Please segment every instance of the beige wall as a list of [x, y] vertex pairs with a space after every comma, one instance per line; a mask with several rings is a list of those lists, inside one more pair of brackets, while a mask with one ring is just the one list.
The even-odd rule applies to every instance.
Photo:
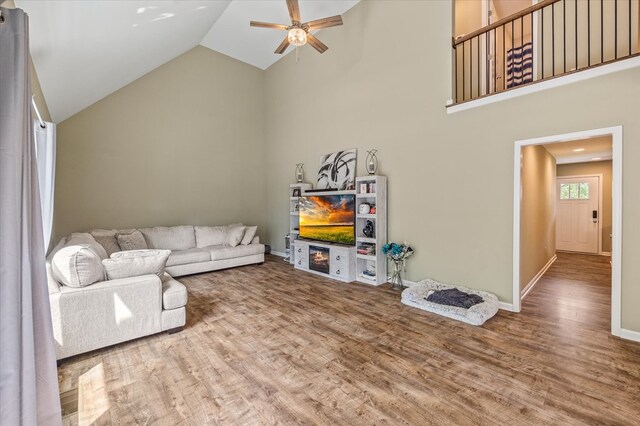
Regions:
[[[631, 224], [640, 214], [640, 170], [635, 166], [640, 160], [640, 123], [637, 119], [640, 73], [638, 68], [449, 115], [444, 105], [451, 96], [451, 65], [452, 3], [448, 1], [429, 2], [364, 0], [344, 15], [344, 26], [321, 31], [317, 36], [331, 48], [323, 56], [309, 48], [300, 49], [300, 61], [296, 64], [294, 55], [287, 56], [266, 70], [266, 100], [268, 239], [277, 251], [283, 251], [288, 222], [288, 185], [292, 182], [295, 163], [303, 162], [310, 182], [322, 154], [342, 148], [359, 148], [358, 174], [362, 174], [365, 149], [378, 148], [381, 174], [389, 176], [389, 238], [396, 241], [409, 240], [417, 252], [407, 263], [409, 280], [429, 277], [495, 292], [506, 303], [512, 299], [513, 183], [514, 141], [524, 139], [618, 125], [624, 125], [624, 180], [622, 308], [622, 327], [640, 331], [640, 262], [640, 228]], [[398, 26], [389, 26], [387, 22], [403, 22]]]
[[565, 176], [588, 175], [599, 174], [603, 174], [603, 192], [602, 196], [603, 210], [601, 213], [602, 229], [602, 248], [603, 252], [611, 252], [611, 240], [610, 235], [612, 231], [612, 161], [599, 161], [595, 162], [557, 165], [557, 177]]
[[264, 159], [264, 73], [260, 70], [203, 47], [196, 47], [59, 124], [57, 162], [55, 210], [55, 233], [57, 238], [72, 232], [98, 227], [104, 228], [188, 224], [225, 224], [237, 221], [259, 225], [259, 234], [264, 234], [266, 194]]
[[521, 193], [520, 262], [520, 290], [524, 290], [528, 283], [533, 279], [555, 254], [556, 250], [556, 202], [555, 198], [556, 172], [556, 159], [541, 145], [536, 146], [526, 146], [522, 148]]

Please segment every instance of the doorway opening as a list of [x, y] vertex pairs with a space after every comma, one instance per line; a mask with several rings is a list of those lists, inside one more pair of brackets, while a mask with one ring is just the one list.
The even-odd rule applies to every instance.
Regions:
[[[517, 141], [514, 154], [514, 206], [513, 311], [521, 311], [521, 302], [559, 257], [561, 261], [551, 270], [560, 280], [573, 279], [568, 274], [574, 273], [579, 280], [581, 270], [592, 266], [603, 273], [599, 278], [608, 277], [610, 263], [611, 285], [611, 334], [620, 336], [621, 275], [622, 167], [622, 127], [613, 127]], [[612, 256], [605, 259], [594, 255]]]

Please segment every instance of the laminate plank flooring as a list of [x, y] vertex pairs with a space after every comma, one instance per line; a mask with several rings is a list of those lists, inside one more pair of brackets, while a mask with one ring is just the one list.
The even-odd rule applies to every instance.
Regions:
[[520, 315], [503, 311], [479, 328], [402, 305], [399, 293], [388, 286], [374, 287], [361, 284], [345, 284], [297, 270], [270, 255], [264, 265], [244, 267], [180, 278], [189, 290], [186, 327], [181, 333], [150, 336], [62, 361], [59, 370], [60, 392], [70, 396], [78, 388], [78, 412], [64, 416], [64, 424], [252, 425], [275, 424], [334, 424], [357, 425], [386, 424], [436, 425], [557, 424], [640, 424], [640, 344], [610, 336], [610, 266], [608, 258], [560, 253], [554, 264], [525, 299]]

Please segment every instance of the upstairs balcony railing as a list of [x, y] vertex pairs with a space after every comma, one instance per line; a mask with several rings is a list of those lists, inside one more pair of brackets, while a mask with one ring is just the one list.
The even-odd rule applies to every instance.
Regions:
[[469, 34], [453, 39], [454, 59], [454, 105], [535, 83], [639, 55], [640, 36], [637, 25], [640, 19], [639, 0], [546, 0]]

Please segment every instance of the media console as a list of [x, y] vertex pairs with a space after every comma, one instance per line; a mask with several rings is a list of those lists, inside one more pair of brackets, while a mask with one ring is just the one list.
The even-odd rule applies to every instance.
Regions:
[[[299, 183], [291, 184], [289, 190], [289, 236], [290, 247], [287, 252], [288, 260], [295, 268], [345, 282], [357, 281], [375, 286], [387, 283], [387, 257], [382, 251], [383, 245], [387, 243], [387, 180], [385, 176], [371, 175], [356, 178], [356, 190], [340, 191], [313, 190], [311, 183]], [[355, 246], [348, 246], [315, 241], [307, 239], [300, 239], [300, 197], [307, 195], [330, 195], [355, 194]]]
[[356, 248], [307, 240], [298, 239], [291, 242], [292, 247], [291, 254], [291, 258], [295, 268], [319, 275], [328, 276], [334, 279], [346, 282], [350, 282], [355, 281], [356, 277], [355, 268], [356, 252]]

